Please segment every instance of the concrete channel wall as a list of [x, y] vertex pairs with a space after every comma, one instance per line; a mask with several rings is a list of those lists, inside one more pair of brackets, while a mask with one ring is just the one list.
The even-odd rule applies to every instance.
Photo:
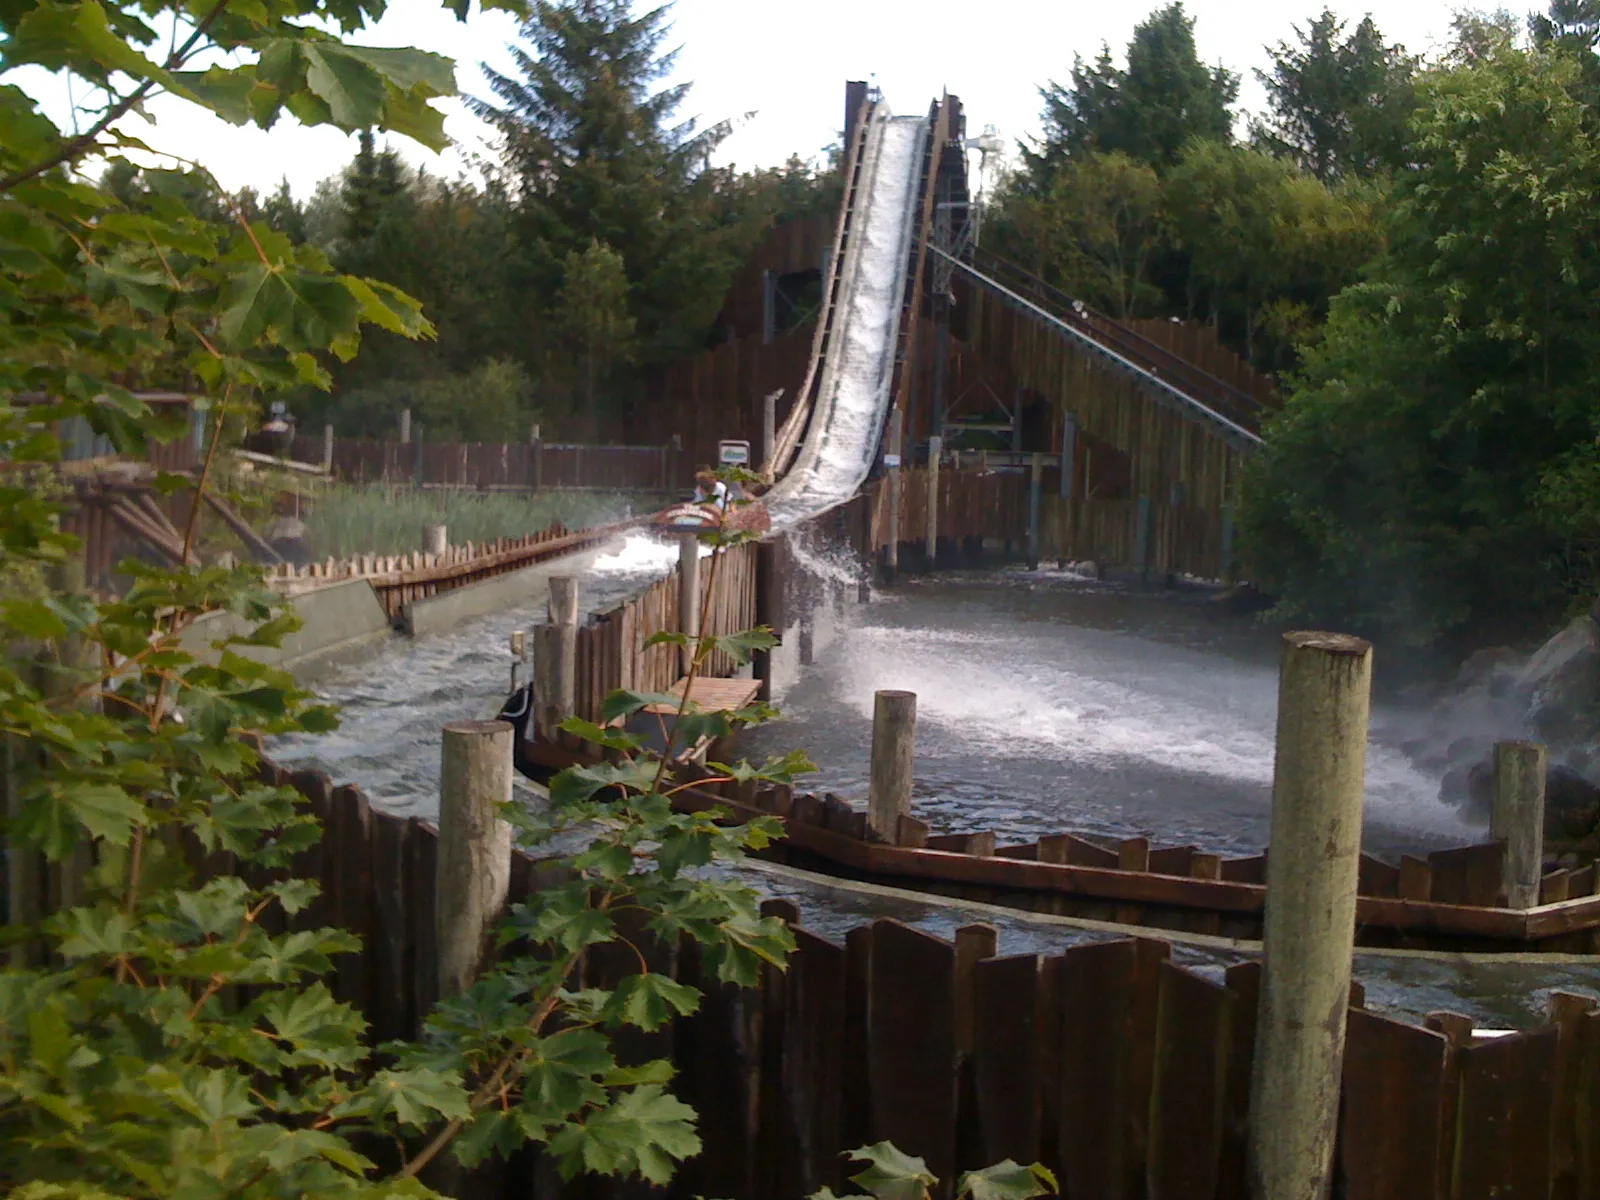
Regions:
[[550, 560], [478, 583], [409, 603], [404, 606], [401, 623], [406, 633], [415, 637], [447, 632], [463, 622], [520, 604], [536, 604], [548, 597], [548, 581], [551, 576], [581, 572], [594, 560], [595, 552], [591, 550]]
[[[391, 623], [370, 584], [362, 578], [305, 593], [291, 601], [304, 626], [284, 639], [280, 647], [234, 646], [241, 655], [292, 671], [303, 683], [392, 635]], [[211, 643], [226, 637], [249, 632], [254, 623], [230, 612], [215, 612], [199, 619], [181, 636], [184, 649], [202, 656], [209, 655]]]

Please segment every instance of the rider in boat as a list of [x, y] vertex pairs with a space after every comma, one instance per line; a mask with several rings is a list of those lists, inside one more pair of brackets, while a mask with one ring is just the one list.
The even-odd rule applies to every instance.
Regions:
[[720, 511], [725, 509], [729, 502], [729, 490], [727, 485], [719, 479], [709, 466], [701, 466], [696, 473], [696, 488], [692, 503], [704, 505], [712, 505]]

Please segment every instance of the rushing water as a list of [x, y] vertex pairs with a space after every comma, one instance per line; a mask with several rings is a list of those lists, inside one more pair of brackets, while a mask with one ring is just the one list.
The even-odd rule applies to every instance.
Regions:
[[[780, 675], [775, 699], [785, 719], [749, 738], [752, 754], [803, 747], [822, 768], [814, 784], [858, 801], [866, 791], [873, 691], [893, 687], [918, 694], [915, 814], [945, 832], [993, 830], [1005, 841], [1029, 841], [1049, 832], [1078, 831], [1116, 837], [1147, 835], [1162, 845], [1191, 844], [1227, 854], [1256, 854], [1268, 843], [1277, 679], [1278, 638], [1268, 631], [1220, 614], [1196, 592], [1133, 589], [1062, 572], [954, 574], [915, 580], [865, 606], [823, 606], [816, 615], [814, 666]], [[1368, 759], [1367, 848], [1384, 856], [1474, 841], [1482, 833], [1437, 799], [1440, 778], [1415, 766], [1397, 747], [1411, 727], [1410, 714], [1378, 707]]]
[[[824, 767], [816, 783], [857, 800], [865, 793], [872, 691], [895, 686], [919, 693], [916, 812], [942, 829], [992, 829], [1010, 841], [1071, 828], [1113, 836], [1146, 833], [1162, 844], [1192, 843], [1227, 853], [1257, 853], [1267, 842], [1277, 657], [1275, 636], [1213, 611], [1194, 593], [1133, 590], [1056, 572], [935, 576], [855, 605], [853, 569], [803, 546], [799, 551], [824, 596], [849, 592], [850, 604], [824, 603], [813, 615], [816, 662], [795, 668], [796, 629], [789, 630], [776, 684], [783, 720], [747, 737], [747, 754], [803, 747]], [[319, 691], [342, 706], [343, 727], [332, 735], [281, 740], [273, 749], [280, 761], [321, 767], [341, 782], [359, 782], [374, 802], [391, 811], [426, 816], [436, 813], [440, 726], [449, 721], [493, 714], [507, 692], [509, 632], [544, 620], [546, 595], [537, 587], [526, 604], [427, 640], [398, 640], [322, 683]], [[1374, 1007], [1411, 1015], [1448, 1007], [1490, 1026], [1537, 1024], [1550, 988], [1600, 989], [1600, 962], [1525, 964], [1361, 953], [1355, 966]], [[889, 915], [944, 937], [974, 919], [997, 925], [1003, 953], [1046, 952], [1111, 935], [1044, 917], [838, 882], [767, 864], [749, 864], [738, 875], [764, 895], [793, 899], [809, 927], [834, 938], [866, 920]], [[1412, 766], [1396, 748], [1411, 728], [1409, 713], [1378, 708], [1370, 751], [1367, 844], [1384, 855], [1474, 840], [1480, 833], [1436, 800], [1437, 776]], [[605, 610], [671, 568], [677, 548], [642, 536], [550, 571], [581, 569], [585, 611]], [[1174, 959], [1214, 977], [1247, 954], [1234, 949], [1179, 946]]]

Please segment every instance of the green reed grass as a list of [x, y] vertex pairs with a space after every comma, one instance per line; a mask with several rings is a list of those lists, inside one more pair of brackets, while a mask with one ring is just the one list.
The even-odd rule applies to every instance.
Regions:
[[366, 553], [391, 554], [421, 549], [424, 525], [445, 524], [451, 544], [477, 543], [538, 532], [557, 522], [573, 529], [606, 523], [661, 507], [661, 498], [642, 494], [552, 490], [535, 493], [485, 492], [458, 490], [424, 490], [388, 485], [339, 485], [306, 499], [302, 517], [307, 525], [307, 545], [314, 559]]

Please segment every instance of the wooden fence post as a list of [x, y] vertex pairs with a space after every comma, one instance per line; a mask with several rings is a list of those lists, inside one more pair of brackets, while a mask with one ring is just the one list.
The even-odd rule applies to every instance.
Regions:
[[1528, 741], [1501, 741], [1494, 744], [1493, 773], [1493, 800], [1489, 835], [1492, 840], [1505, 840], [1506, 849], [1503, 861], [1503, 889], [1507, 906], [1518, 910], [1539, 904], [1543, 859], [1543, 837], [1547, 758], [1545, 745]]
[[1027, 546], [1027, 559], [1030, 570], [1037, 570], [1040, 560], [1040, 521], [1043, 456], [1035, 451], [1031, 457], [1029, 499], [1029, 522]]
[[423, 534], [423, 550], [426, 555], [442, 556], [447, 552], [449, 547], [447, 526], [443, 524], [432, 524], [424, 526]]
[[323, 466], [324, 472], [331, 476], [333, 471], [334, 455], [334, 426], [330, 423], [324, 425], [323, 452]]
[[442, 734], [439, 830], [435, 879], [439, 990], [441, 998], [457, 996], [469, 988], [480, 968], [489, 931], [505, 902], [509, 883], [512, 840], [512, 827], [499, 817], [498, 805], [512, 800], [514, 726], [503, 721], [468, 721], [445, 725]]
[[1300, 632], [1285, 634], [1281, 669], [1264, 926], [1263, 972], [1250, 1098], [1250, 1194], [1260, 1200], [1320, 1200], [1330, 1192], [1354, 936], [1371, 678], [1371, 644], [1343, 634]]
[[871, 836], [881, 842], [893, 844], [897, 841], [900, 816], [910, 816], [915, 750], [916, 694], [908, 691], [880, 690], [875, 695], [868, 807], [868, 825]]
[[411, 440], [411, 410], [407, 408], [400, 413], [399, 432], [399, 443], [408, 444]]
[[696, 533], [683, 533], [679, 535], [679, 599], [680, 631], [690, 638], [689, 644], [683, 647], [681, 658], [682, 673], [686, 676], [691, 668], [696, 654], [696, 642], [700, 633], [700, 589], [699, 574], [700, 542]]
[[927, 511], [925, 553], [929, 570], [937, 567], [937, 553], [940, 461], [942, 456], [943, 440], [940, 435], [931, 435], [929, 441], [927, 488]]

